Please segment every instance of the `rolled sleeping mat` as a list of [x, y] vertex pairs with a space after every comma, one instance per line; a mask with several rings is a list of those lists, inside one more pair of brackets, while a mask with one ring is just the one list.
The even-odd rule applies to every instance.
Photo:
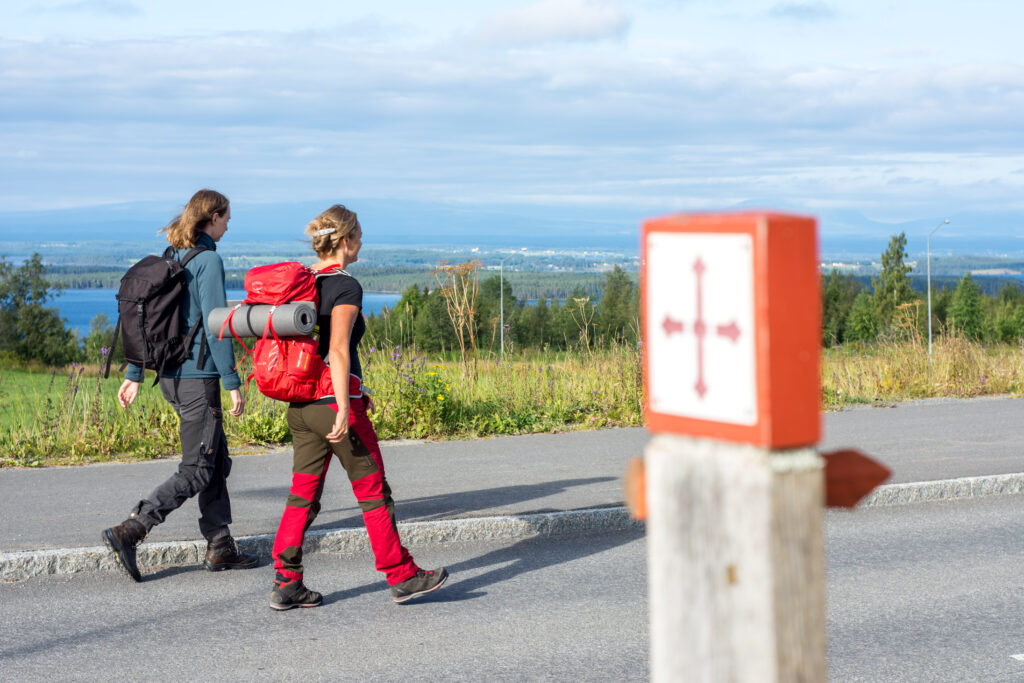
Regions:
[[236, 308], [216, 308], [210, 311], [207, 322], [209, 331], [219, 334], [225, 321], [234, 310], [230, 325], [224, 327], [223, 334], [224, 338], [230, 338], [232, 327], [235, 335], [242, 337], [262, 337], [270, 314], [273, 309], [273, 329], [279, 337], [290, 336], [309, 336], [316, 326], [316, 310], [312, 302], [293, 302], [274, 307], [269, 305], [255, 304], [243, 304]]

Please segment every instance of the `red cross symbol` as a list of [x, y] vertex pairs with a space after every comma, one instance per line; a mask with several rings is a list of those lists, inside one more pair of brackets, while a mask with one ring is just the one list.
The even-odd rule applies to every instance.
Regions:
[[[708, 332], [703, 310], [703, 276], [706, 270], [706, 266], [699, 256], [694, 263], [693, 268], [696, 278], [696, 318], [693, 325], [693, 331], [697, 341], [697, 365], [698, 377], [694, 388], [701, 401], [707, 392], [708, 388], [705, 381], [704, 350], [705, 338]], [[726, 338], [735, 344], [741, 335], [740, 329], [734, 320], [725, 325], [716, 325], [717, 336]], [[684, 333], [684, 322], [672, 319], [667, 313], [661, 325], [667, 337]]]

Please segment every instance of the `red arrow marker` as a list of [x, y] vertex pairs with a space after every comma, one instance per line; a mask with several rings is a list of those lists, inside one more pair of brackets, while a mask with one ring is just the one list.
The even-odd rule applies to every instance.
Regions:
[[825, 461], [826, 506], [831, 507], [842, 507], [851, 508], [889, 477], [891, 472], [887, 467], [858, 451], [851, 449], [846, 449], [821, 454]]
[[734, 343], [735, 343], [740, 336], [740, 331], [735, 321], [734, 321], [726, 325], [721, 325], [717, 326], [717, 335], [728, 338]]
[[670, 337], [676, 333], [682, 333], [684, 330], [684, 324], [680, 321], [673, 320], [666, 314], [662, 326], [665, 332], [666, 336]]

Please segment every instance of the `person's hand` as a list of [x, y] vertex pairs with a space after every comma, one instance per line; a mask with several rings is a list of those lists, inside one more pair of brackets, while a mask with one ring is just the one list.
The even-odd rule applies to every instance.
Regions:
[[349, 429], [349, 409], [347, 403], [343, 405], [338, 403], [338, 412], [332, 430], [326, 435], [326, 439], [330, 442], [334, 443], [339, 442], [346, 437]]
[[364, 394], [364, 402], [366, 409], [367, 413], [373, 413], [374, 409], [374, 404], [372, 398], [369, 394]]
[[117, 396], [122, 409], [126, 408], [134, 402], [138, 394], [140, 386], [139, 382], [125, 379], [119, 389]]
[[245, 405], [245, 399], [240, 390], [241, 389], [232, 389], [229, 393], [232, 403], [232, 408], [227, 412], [231, 415], [236, 417], [240, 416], [244, 413]]

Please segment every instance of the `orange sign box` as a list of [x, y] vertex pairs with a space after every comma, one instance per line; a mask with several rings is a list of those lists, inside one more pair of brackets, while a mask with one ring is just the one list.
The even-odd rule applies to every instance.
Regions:
[[749, 443], [774, 449], [814, 445], [820, 440], [820, 358], [821, 312], [816, 223], [814, 218], [767, 212], [736, 213], [674, 215], [645, 221], [642, 233], [641, 311], [644, 340], [644, 373], [647, 424], [650, 430]]

